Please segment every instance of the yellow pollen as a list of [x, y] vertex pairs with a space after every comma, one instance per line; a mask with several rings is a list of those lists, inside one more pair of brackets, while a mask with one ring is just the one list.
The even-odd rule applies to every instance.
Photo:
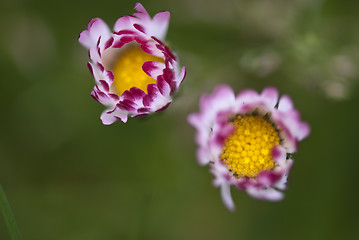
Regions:
[[267, 121], [261, 116], [237, 116], [233, 122], [235, 129], [233, 133], [226, 139], [221, 156], [221, 158], [236, 177], [256, 177], [262, 170], [270, 170], [276, 165], [271, 156], [271, 151], [274, 146], [279, 145], [280, 141], [278, 132], [272, 124]]
[[113, 70], [114, 76], [114, 80], [112, 85], [116, 90], [116, 94], [120, 95], [125, 91], [131, 89], [132, 87], [136, 87], [143, 90], [147, 94], [147, 86], [150, 84], [156, 84], [156, 80], [147, 75], [143, 70], [142, 67], [143, 64], [148, 61], [164, 62], [163, 59], [144, 52], [140, 47], [132, 47], [122, 54], [120, 56], [117, 62], [114, 66]]

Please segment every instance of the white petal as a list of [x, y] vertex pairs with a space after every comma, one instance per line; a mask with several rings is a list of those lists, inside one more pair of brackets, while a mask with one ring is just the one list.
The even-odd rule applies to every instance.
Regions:
[[90, 49], [91, 48], [95, 48], [100, 37], [102, 42], [106, 42], [108, 38], [109, 38], [111, 34], [110, 30], [107, 25], [102, 19], [98, 18], [93, 18], [88, 25], [88, 30], [85, 30], [80, 34], [79, 41], [81, 44]]
[[226, 183], [223, 183], [221, 186], [221, 195], [223, 202], [227, 208], [231, 211], [234, 211], [235, 209], [235, 207], [231, 196], [230, 189], [230, 185]]
[[283, 199], [283, 193], [272, 188], [260, 189], [252, 187], [251, 187], [247, 189], [246, 192], [253, 197], [261, 200], [274, 201], [278, 201]]
[[277, 104], [278, 100], [278, 90], [272, 87], [268, 87], [264, 89], [261, 95], [261, 96], [264, 100], [268, 106], [266, 107], [272, 108]]
[[293, 109], [293, 103], [290, 97], [286, 95], [283, 95], [280, 100], [278, 106], [278, 110], [283, 111], [281, 112], [285, 112]]
[[168, 11], [164, 11], [157, 14], [153, 17], [153, 20], [150, 28], [148, 33], [151, 35], [156, 37], [161, 40], [164, 40], [165, 37], [167, 32], [169, 22], [170, 14]]

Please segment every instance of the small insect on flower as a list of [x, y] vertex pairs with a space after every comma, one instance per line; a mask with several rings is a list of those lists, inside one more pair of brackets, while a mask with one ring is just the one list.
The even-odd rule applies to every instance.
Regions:
[[301, 121], [299, 112], [293, 106], [291, 99], [287, 96], [282, 96], [278, 102], [278, 91], [271, 87], [265, 88], [261, 94], [251, 90], [244, 90], [236, 96], [230, 87], [223, 85], [216, 88], [212, 95], [203, 95], [200, 100], [200, 112], [189, 115], [188, 122], [196, 128], [196, 141], [199, 146], [197, 153], [198, 162], [202, 165], [209, 164], [211, 172], [215, 175], [214, 186], [221, 186], [221, 195], [225, 205], [229, 210], [234, 210], [234, 205], [230, 192], [230, 186], [232, 185], [258, 199], [276, 201], [283, 199], [283, 194], [280, 190], [285, 190], [288, 175], [293, 162], [291, 154], [297, 151], [299, 141], [308, 136], [310, 129], [308, 124]]
[[88, 66], [96, 81], [96, 85], [91, 93], [92, 97], [99, 102], [107, 107], [101, 116], [102, 123], [106, 125], [111, 124], [119, 119], [125, 123], [129, 116], [134, 117], [160, 111], [166, 108], [172, 101], [172, 97], [177, 90], [185, 76], [186, 68], [180, 69], [177, 59], [173, 52], [167, 47], [163, 41], [166, 35], [170, 14], [166, 11], [157, 13], [152, 19], [144, 8], [139, 2], [135, 6], [137, 12], [132, 15], [124, 16], [118, 19], [114, 26], [113, 33], [102, 19], [96, 18], [92, 19], [88, 25], [88, 29], [80, 33], [79, 42], [89, 50], [90, 61]]

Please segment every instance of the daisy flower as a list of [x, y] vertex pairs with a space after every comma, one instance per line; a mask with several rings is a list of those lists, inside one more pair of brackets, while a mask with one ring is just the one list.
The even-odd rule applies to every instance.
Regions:
[[278, 99], [278, 91], [271, 87], [265, 88], [260, 94], [252, 90], [244, 90], [236, 96], [230, 87], [223, 85], [216, 88], [212, 95], [203, 95], [200, 100], [200, 112], [189, 115], [188, 122], [196, 128], [196, 141], [199, 146], [197, 153], [198, 162], [202, 165], [208, 165], [215, 178], [214, 185], [221, 187], [222, 200], [228, 209], [234, 210], [234, 206], [230, 192], [230, 186], [232, 185], [253, 197], [262, 200], [277, 201], [283, 198], [282, 190], [286, 188], [288, 174], [293, 163], [292, 154], [297, 151], [299, 141], [308, 136], [310, 129], [308, 124], [301, 121], [299, 112], [294, 107], [291, 98], [285, 95]]
[[185, 67], [180, 69], [177, 59], [173, 52], [167, 47], [164, 41], [169, 21], [170, 14], [166, 11], [157, 13], [152, 19], [144, 8], [139, 2], [135, 6], [137, 12], [132, 15], [124, 16], [117, 20], [112, 32], [104, 21], [99, 18], [94, 18], [89, 22], [87, 30], [82, 31], [79, 37], [79, 42], [89, 50], [90, 61], [88, 66], [96, 82], [96, 85], [91, 93], [92, 97], [99, 102], [108, 108], [101, 115], [102, 122], [106, 125], [111, 124], [118, 119], [125, 123], [129, 116], [133, 117], [144, 115], [163, 110], [170, 104], [174, 95], [185, 76]]

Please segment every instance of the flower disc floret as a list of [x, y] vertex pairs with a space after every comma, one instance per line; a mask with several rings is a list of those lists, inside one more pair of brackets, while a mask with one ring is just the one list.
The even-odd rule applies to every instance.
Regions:
[[118, 60], [113, 69], [114, 76], [114, 80], [112, 85], [116, 91], [117, 95], [121, 96], [120, 95], [127, 90], [129, 90], [133, 87], [136, 87], [142, 90], [147, 94], [147, 86], [150, 84], [155, 84], [157, 83], [156, 79], [152, 78], [143, 71], [142, 67], [145, 62], [153, 61], [154, 62], [164, 63], [164, 59], [149, 54], [145, 52], [138, 47], [132, 47], [122, 54], [122, 56]]
[[152, 19], [144, 8], [139, 2], [135, 6], [137, 12], [132, 15], [122, 17], [117, 20], [112, 31], [109, 28], [101, 19], [97, 18], [92, 19], [88, 25], [88, 29], [81, 32], [79, 39], [80, 43], [89, 49], [90, 61], [88, 66], [96, 81], [96, 85], [91, 93], [92, 97], [99, 102], [108, 108], [101, 115], [102, 122], [107, 125], [119, 120], [126, 123], [128, 116], [133, 117], [148, 114], [163, 110], [171, 103], [173, 97], [185, 76], [185, 68], [180, 69], [177, 58], [164, 42], [169, 20], [169, 12], [159, 12]]
[[280, 139], [277, 131], [273, 125], [260, 116], [237, 116], [233, 122], [235, 129], [233, 133], [225, 140], [223, 151], [220, 157], [235, 177], [256, 177], [261, 172], [265, 170], [270, 170], [275, 167], [275, 163], [271, 156], [271, 152], [274, 146], [279, 145]]
[[282, 190], [286, 189], [286, 184], [290, 169], [293, 163], [292, 154], [297, 151], [299, 141], [308, 136], [310, 129], [308, 124], [301, 121], [299, 112], [294, 107], [290, 98], [285, 95], [279, 99], [277, 89], [270, 87], [264, 89], [261, 94], [251, 90], [245, 90], [235, 96], [231, 88], [227, 86], [218, 86], [212, 95], [203, 95], [200, 100], [200, 112], [189, 115], [188, 122], [196, 128], [196, 141], [199, 146], [197, 153], [198, 162], [202, 165], [209, 165], [211, 171], [214, 175], [214, 185], [221, 187], [221, 195], [224, 203], [231, 211], [235, 208], [230, 192], [230, 186], [233, 185], [253, 197], [262, 200], [277, 201], [283, 198]]

